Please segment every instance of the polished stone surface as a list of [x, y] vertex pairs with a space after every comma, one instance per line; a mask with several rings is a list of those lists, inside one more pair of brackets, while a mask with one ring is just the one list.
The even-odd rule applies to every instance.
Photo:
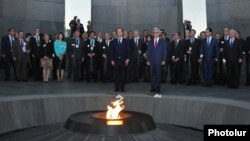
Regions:
[[41, 32], [45, 33], [49, 33], [53, 34], [59, 31], [63, 32], [64, 30], [65, 7], [65, 1], [63, 0], [1, 0], [0, 3], [0, 37], [6, 34], [7, 34], [7, 32], [8, 28], [13, 27], [18, 31], [22, 30], [22, 31], [34, 33], [34, 29], [37, 27], [41, 27]]
[[[68, 94], [68, 95], [73, 94], [83, 94], [81, 95], [92, 93], [97, 93], [105, 95], [108, 94], [114, 95], [115, 93], [113, 92], [114, 88], [114, 83], [87, 83], [83, 82], [75, 83], [69, 80], [65, 79], [64, 83], [59, 83], [55, 81], [49, 83], [45, 83], [37, 81], [17, 82], [13, 80], [8, 82], [0, 81], [0, 99], [3, 98], [13, 96], [41, 95], [49, 94], [53, 95]], [[168, 83], [166, 84], [162, 84], [162, 94], [168, 96], [184, 96], [191, 97], [195, 96], [200, 97], [208, 97], [224, 99], [238, 100], [243, 101], [250, 102], [250, 95], [249, 93], [250, 87], [246, 86], [242, 83], [239, 89], [230, 89], [225, 86], [221, 86], [215, 85], [212, 87], [204, 87], [200, 85], [194, 86], [178, 85], [180, 84], [174, 85]], [[145, 95], [153, 95], [149, 93], [150, 87], [150, 83], [139, 82], [141, 83], [131, 83], [126, 85], [126, 91], [124, 95], [130, 94]]]
[[250, 8], [249, 10], [250, 1], [248, 0], [206, 0], [207, 8], [207, 17], [208, 27], [212, 27], [214, 29], [214, 33], [218, 32], [223, 33], [223, 28], [225, 27], [234, 28], [242, 33], [242, 37], [245, 38], [250, 35], [250, 27], [249, 29], [250, 21], [250, 16], [249, 18]]
[[144, 29], [148, 29], [151, 34], [152, 27], [158, 27], [166, 30], [169, 34], [174, 32], [182, 28], [180, 28], [182, 21], [182, 14], [181, 10], [182, 8], [181, 0], [155, 0], [157, 1], [148, 0], [104, 0], [101, 2], [98, 0], [92, 0], [92, 20], [93, 30], [98, 31], [105, 32], [109, 32], [113, 31], [116, 27], [122, 27], [126, 30], [137, 30], [141, 31]]
[[158, 124], [158, 128], [152, 131], [141, 134], [130, 134], [124, 135], [108, 136], [100, 134], [101, 135], [93, 134], [83, 134], [70, 131], [63, 128], [62, 129], [62, 124], [55, 124], [53, 125], [49, 125], [38, 127], [30, 128], [18, 131], [8, 133], [0, 135], [0, 137], [1, 141], [29, 141], [27, 140], [34, 141], [81, 141], [135, 141], [201, 141], [203, 138], [203, 132], [202, 132], [198, 130], [192, 130], [192, 129], [175, 126], [168, 125], [164, 124]]

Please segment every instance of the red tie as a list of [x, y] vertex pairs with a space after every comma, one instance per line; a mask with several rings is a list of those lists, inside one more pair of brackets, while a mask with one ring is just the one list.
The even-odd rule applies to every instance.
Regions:
[[156, 49], [157, 47], [157, 39], [155, 39], [154, 46]]

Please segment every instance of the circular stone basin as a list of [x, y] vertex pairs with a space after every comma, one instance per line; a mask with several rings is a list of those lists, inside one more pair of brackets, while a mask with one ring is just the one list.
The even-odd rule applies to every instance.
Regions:
[[[121, 119], [113, 120], [108, 120], [105, 118], [106, 114], [106, 111], [86, 111], [88, 112], [83, 112], [74, 114], [69, 117], [64, 126], [67, 129], [76, 132], [91, 134], [97, 134], [112, 135], [131, 134], [135, 134], [147, 132], [152, 130], [156, 128], [156, 126], [151, 116], [147, 114], [143, 113], [136, 112], [130, 111], [123, 111], [121, 114]], [[111, 122], [110, 126], [108, 123]]]

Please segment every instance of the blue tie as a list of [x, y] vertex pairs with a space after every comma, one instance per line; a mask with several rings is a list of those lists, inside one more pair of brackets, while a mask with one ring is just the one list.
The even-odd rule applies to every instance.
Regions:
[[231, 39], [230, 42], [230, 47], [234, 46], [233, 45], [233, 39]]

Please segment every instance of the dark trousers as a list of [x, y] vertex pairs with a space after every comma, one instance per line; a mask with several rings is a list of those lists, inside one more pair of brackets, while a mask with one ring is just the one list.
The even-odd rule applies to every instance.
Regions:
[[28, 58], [27, 54], [22, 54], [21, 60], [16, 61], [16, 72], [17, 80], [26, 80], [27, 78], [27, 68]]
[[81, 80], [84, 80], [85, 78], [85, 62], [82, 62], [81, 65]]
[[127, 67], [124, 65], [116, 65], [114, 66], [115, 80], [115, 89], [118, 90], [120, 89], [123, 90], [125, 89], [125, 87], [126, 73]]
[[37, 56], [35, 58], [31, 57], [31, 61], [32, 67], [33, 78], [36, 80], [42, 80], [42, 69], [40, 65], [40, 60], [41, 58]]
[[239, 87], [240, 79], [240, 72], [239, 63], [235, 62], [234, 63], [232, 62], [228, 62], [226, 63], [227, 69], [228, 82], [227, 82], [229, 87], [233, 88], [237, 88]]
[[183, 78], [184, 80], [183, 75], [183, 70], [184, 66], [182, 61], [180, 60], [177, 62], [172, 62], [171, 65], [171, 83], [175, 84], [176, 83], [183, 83]]
[[151, 88], [156, 90], [160, 91], [161, 81], [162, 67], [160, 63], [151, 63], [150, 66], [150, 76]]
[[249, 85], [250, 85], [250, 55], [246, 55], [245, 61], [246, 63], [246, 84]]
[[14, 62], [12, 57], [10, 56], [12, 55], [7, 55], [9, 56], [5, 56], [4, 60], [3, 58], [5, 73], [5, 80], [9, 80], [10, 78], [10, 74], [11, 66], [13, 68], [15, 79], [17, 79], [16, 72], [16, 67], [15, 62]]
[[87, 82], [90, 82], [92, 77], [93, 69], [94, 68], [93, 65], [93, 60], [91, 63], [91, 61], [89, 58], [85, 60], [85, 72], [86, 70], [85, 78]]
[[193, 59], [189, 60], [191, 61], [187, 60], [187, 66], [186, 64], [187, 69], [186, 67], [187, 73], [187, 79], [186, 83], [189, 84], [197, 84], [199, 79], [199, 64], [197, 60], [198, 59]]
[[73, 59], [73, 81], [80, 81], [81, 75], [81, 64], [82, 60], [77, 58]]
[[219, 82], [219, 62], [213, 62], [213, 78], [214, 84], [218, 84]]
[[207, 85], [212, 85], [213, 81], [213, 60], [205, 60], [202, 62], [203, 68], [203, 78], [206, 86]]
[[94, 66], [93, 73], [93, 78], [94, 82], [97, 82], [99, 78], [101, 81], [103, 78], [104, 73], [103, 72], [103, 60], [99, 58], [97, 59], [93, 59], [93, 68]]
[[137, 59], [135, 59], [131, 61], [129, 65], [129, 80], [130, 82], [134, 82], [138, 81], [139, 77], [139, 62], [138, 61], [140, 60]]
[[67, 77], [69, 77], [70, 78], [72, 73], [73, 63], [73, 59], [72, 58], [68, 53], [67, 57], [68, 55], [67, 62]]
[[143, 57], [141, 57], [139, 64], [139, 78], [145, 78], [145, 72], [146, 74], [145, 70], [147, 66], [146, 63], [146, 59]]
[[219, 84], [224, 85], [226, 82], [226, 75], [225, 72], [226, 74], [225, 70], [226, 71], [224, 66], [225, 66], [223, 62], [223, 58], [220, 58], [219, 61], [219, 77], [218, 75], [219, 79], [218, 77]]
[[167, 81], [168, 69], [168, 64], [164, 64], [166, 65], [162, 66], [162, 71], [161, 69], [162, 76], [161, 81], [165, 83]]
[[112, 65], [110, 60], [108, 58], [106, 69], [104, 69], [105, 73], [105, 80], [110, 81], [108, 82], [113, 82], [114, 80], [113, 66]]

